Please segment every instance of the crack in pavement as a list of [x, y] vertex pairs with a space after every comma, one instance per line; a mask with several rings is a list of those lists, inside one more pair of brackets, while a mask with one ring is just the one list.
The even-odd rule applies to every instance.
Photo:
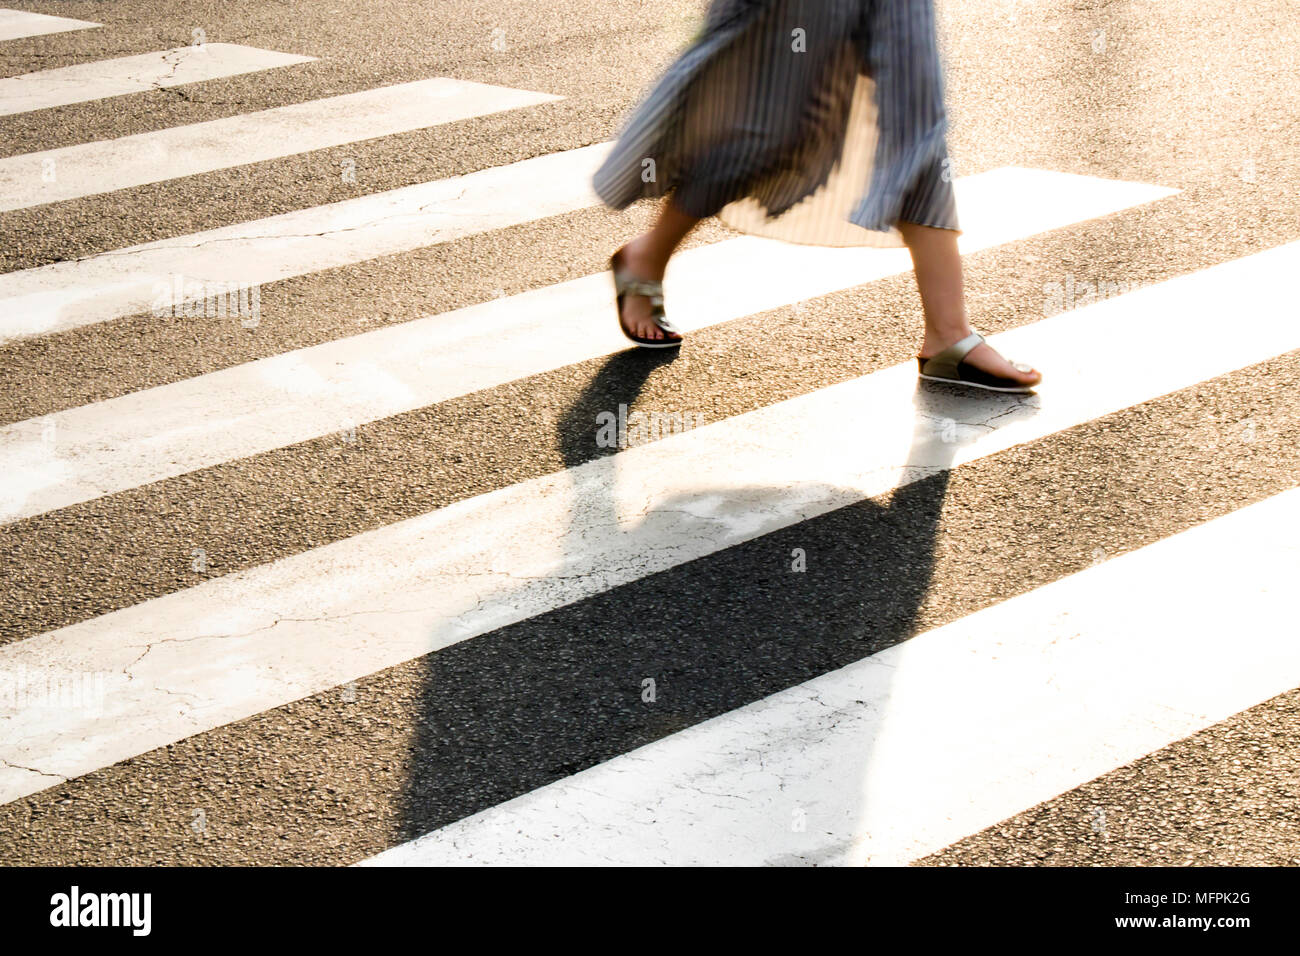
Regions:
[[162, 56], [164, 63], [168, 62], [169, 58], [175, 54], [175, 59], [171, 64], [171, 70], [166, 74], [150, 82], [151, 89], [161, 92], [173, 93], [186, 102], [193, 102], [192, 98], [179, 88], [179, 84], [173, 84], [169, 86], [164, 85], [169, 78], [174, 78], [186, 51], [193, 50], [204, 52], [201, 47], [180, 47], [174, 50], [164, 52]]
[[34, 773], [43, 777], [49, 777], [57, 780], [61, 782], [68, 782], [70, 778], [61, 775], [45, 772], [33, 767], [17, 764], [0, 757], [0, 763], [7, 767]]

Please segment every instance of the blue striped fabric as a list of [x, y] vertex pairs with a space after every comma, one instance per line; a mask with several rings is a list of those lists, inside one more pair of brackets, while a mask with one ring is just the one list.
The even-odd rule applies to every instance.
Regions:
[[668, 69], [632, 115], [593, 181], [597, 196], [618, 210], [639, 199], [674, 193], [674, 204], [699, 218], [716, 215], [735, 229], [790, 241], [824, 245], [902, 245], [894, 223], [901, 220], [959, 230], [947, 156], [943, 82], [931, 0], [713, 0], [701, 34]]

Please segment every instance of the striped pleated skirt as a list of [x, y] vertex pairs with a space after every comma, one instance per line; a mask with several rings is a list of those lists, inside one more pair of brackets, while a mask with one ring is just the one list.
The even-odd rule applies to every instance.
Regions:
[[899, 246], [898, 220], [958, 231], [948, 155], [942, 71], [937, 48], [932, 0], [712, 0], [700, 35], [673, 63], [633, 113], [594, 179], [594, 190], [605, 204], [619, 210], [639, 199], [672, 194], [675, 206], [698, 219], [713, 216], [743, 232], [808, 244]]

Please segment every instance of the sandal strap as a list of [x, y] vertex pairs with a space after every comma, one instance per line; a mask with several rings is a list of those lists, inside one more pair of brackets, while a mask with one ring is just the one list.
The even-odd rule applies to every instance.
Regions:
[[681, 330], [668, 320], [661, 307], [660, 309], [653, 313], [651, 317], [659, 327], [663, 331], [679, 335], [682, 334]]
[[921, 363], [921, 373], [930, 376], [955, 379], [959, 379], [958, 366], [969, 353], [986, 340], [976, 331], [967, 336]]
[[662, 331], [680, 335], [681, 331], [668, 320], [665, 313], [663, 286], [661, 281], [635, 278], [625, 273], [616, 273], [615, 277], [617, 294], [620, 298], [627, 295], [637, 295], [647, 297], [652, 307], [651, 317]]
[[662, 307], [663, 303], [663, 287], [661, 281], [640, 279], [622, 274], [615, 274], [617, 295], [637, 295], [647, 297], [653, 306]]

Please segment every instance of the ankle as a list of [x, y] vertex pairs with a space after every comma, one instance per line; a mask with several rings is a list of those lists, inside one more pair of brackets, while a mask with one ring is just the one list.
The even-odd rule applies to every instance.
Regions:
[[662, 279], [669, 257], [655, 242], [652, 237], [643, 234], [629, 241], [624, 247], [624, 259], [635, 269], [645, 273], [645, 278]]
[[923, 339], [921, 353], [927, 356], [950, 346], [971, 334], [972, 330], [964, 320], [961, 324], [955, 324], [936, 327], [927, 325]]

